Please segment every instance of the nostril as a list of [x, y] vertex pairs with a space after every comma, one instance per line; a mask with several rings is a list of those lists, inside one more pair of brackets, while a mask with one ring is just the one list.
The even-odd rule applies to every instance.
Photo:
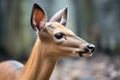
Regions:
[[95, 46], [91, 44], [86, 47], [92, 52], [96, 51], [95, 50]]

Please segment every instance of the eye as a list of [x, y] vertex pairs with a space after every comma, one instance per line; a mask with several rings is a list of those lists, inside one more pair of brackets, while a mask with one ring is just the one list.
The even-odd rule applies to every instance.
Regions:
[[55, 36], [56, 39], [60, 39], [64, 37], [64, 34], [59, 32], [60, 33], [56, 33]]

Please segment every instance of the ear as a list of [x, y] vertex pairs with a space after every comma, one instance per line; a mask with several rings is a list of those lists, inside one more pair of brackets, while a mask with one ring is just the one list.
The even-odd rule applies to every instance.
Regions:
[[38, 5], [35, 3], [33, 6], [31, 17], [31, 23], [32, 27], [36, 32], [37, 29], [41, 32], [43, 29], [45, 25], [47, 20], [47, 16], [45, 11]]
[[68, 7], [65, 8], [59, 11], [54, 15], [53, 16], [50, 20], [50, 22], [58, 22], [63, 25], [66, 26], [67, 18], [68, 11]]

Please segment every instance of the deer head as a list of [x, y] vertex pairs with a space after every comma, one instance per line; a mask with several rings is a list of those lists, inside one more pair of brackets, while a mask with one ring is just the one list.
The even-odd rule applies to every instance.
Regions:
[[66, 28], [67, 16], [68, 11], [68, 7], [65, 8], [56, 13], [50, 20], [51, 21], [47, 22], [47, 15], [44, 9], [42, 9], [39, 5], [35, 4], [34, 4], [31, 17], [31, 24], [33, 29], [37, 32], [39, 41], [46, 46], [47, 46], [46, 52], [47, 51], [44, 55], [58, 57], [79, 57], [79, 56], [83, 57], [87, 57], [91, 56], [95, 49], [95, 46], [89, 43], [77, 36], [70, 30]]

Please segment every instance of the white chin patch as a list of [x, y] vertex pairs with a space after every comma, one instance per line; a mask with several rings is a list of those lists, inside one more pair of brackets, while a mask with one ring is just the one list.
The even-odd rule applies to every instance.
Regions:
[[90, 57], [94, 54], [90, 53], [86, 53], [81, 55], [84, 57]]

